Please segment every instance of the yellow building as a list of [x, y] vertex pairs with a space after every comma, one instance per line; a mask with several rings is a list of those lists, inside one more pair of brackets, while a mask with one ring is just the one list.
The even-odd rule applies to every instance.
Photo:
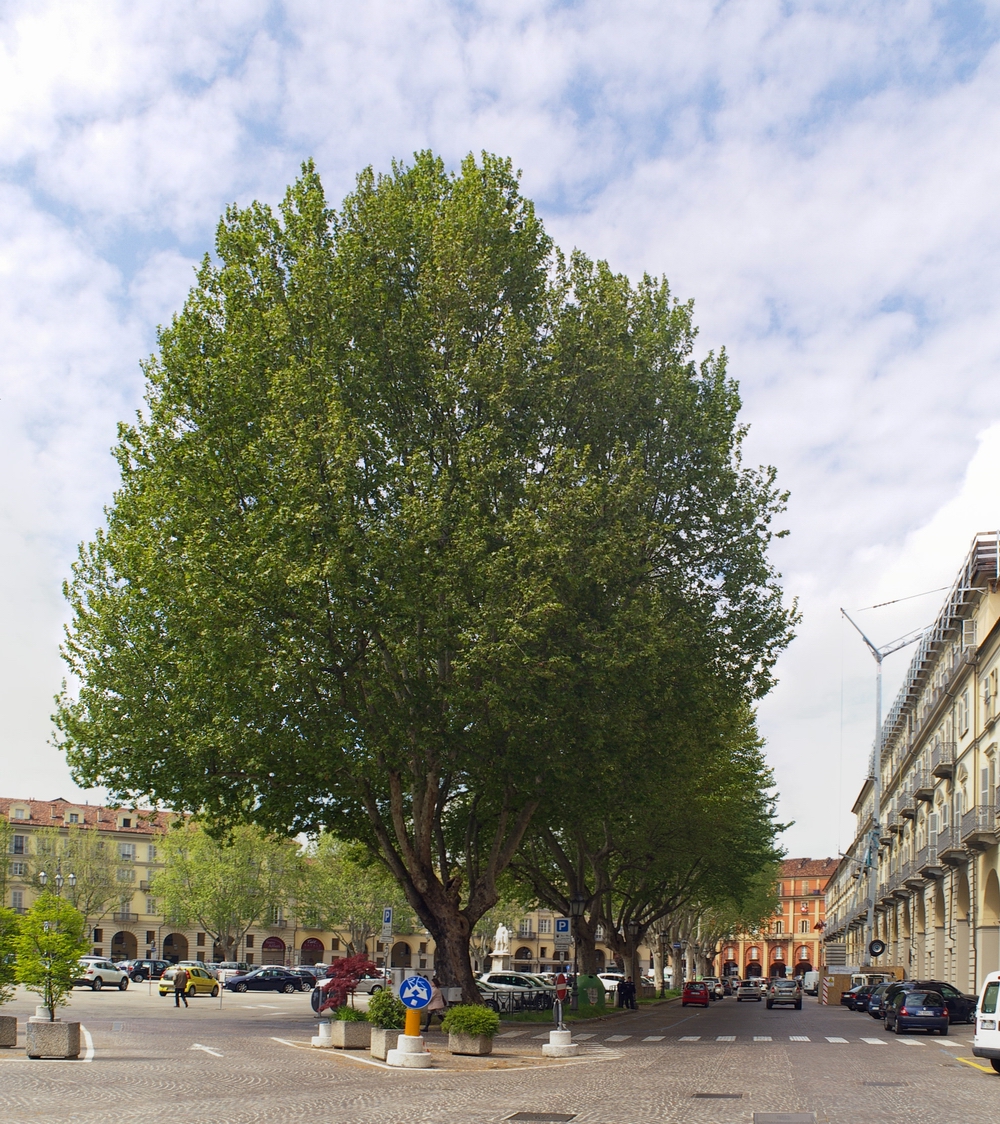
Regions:
[[827, 947], [842, 964], [865, 964], [867, 907], [874, 902], [874, 935], [888, 946], [876, 964], [901, 967], [911, 976], [937, 979], [966, 992], [978, 987], [987, 973], [1000, 969], [1000, 884], [998, 877], [997, 754], [1000, 739], [998, 685], [1000, 665], [1000, 535], [993, 533], [978, 534], [938, 615], [917, 646], [902, 687], [882, 726], [881, 799], [876, 820], [874, 805], [874, 757], [855, 804], [856, 834], [827, 891]]

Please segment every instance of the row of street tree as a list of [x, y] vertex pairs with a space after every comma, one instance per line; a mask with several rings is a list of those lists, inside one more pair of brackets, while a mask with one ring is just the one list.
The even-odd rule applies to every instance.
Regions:
[[262, 204], [228, 210], [183, 309], [159, 335], [159, 353], [147, 363], [147, 409], [119, 432], [120, 485], [96, 539], [82, 547], [67, 593], [74, 613], [64, 652], [75, 681], [62, 697], [56, 719], [76, 778], [126, 798], [194, 812], [221, 838], [249, 824], [280, 836], [332, 836], [322, 847], [358, 846], [381, 864], [436, 944], [437, 973], [477, 1001], [469, 945], [510, 881], [555, 910], [585, 902], [576, 928], [588, 967], [598, 923], [626, 961], [651, 930], [690, 913], [740, 911], [776, 851], [771, 786], [752, 715], [794, 624], [766, 552], [784, 502], [772, 470], [744, 466], [738, 393], [721, 352], [695, 362], [693, 309], [648, 275], [637, 284], [577, 252], [566, 259], [552, 243], [507, 161], [486, 154], [452, 173], [426, 152], [382, 177], [366, 171], [339, 210], [332, 209], [310, 164], [276, 211]]

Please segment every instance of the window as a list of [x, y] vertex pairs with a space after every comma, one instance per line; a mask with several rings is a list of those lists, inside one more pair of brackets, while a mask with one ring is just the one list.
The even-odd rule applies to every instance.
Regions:
[[530, 918], [522, 919], [519, 923], [519, 936], [530, 936], [532, 931], [532, 922]]
[[74, 812], [75, 813], [69, 813], [68, 818], [68, 822], [75, 824], [80, 822], [79, 818], [79, 814]]
[[969, 693], [967, 688], [963, 692], [959, 700], [958, 710], [959, 734], [963, 736], [968, 733], [970, 722]]
[[28, 870], [28, 864], [25, 862], [15, 861], [10, 864], [10, 872], [13, 877], [23, 877], [27, 876]]
[[134, 868], [118, 868], [117, 873], [117, 880], [120, 882], [131, 882], [135, 880], [135, 872]]
[[420, 942], [418, 950], [419, 954], [426, 955], [427, 951], [427, 942]]
[[122, 861], [134, 861], [136, 856], [136, 845], [133, 843], [119, 843], [118, 848], [119, 856]]
[[[332, 938], [331, 941], [331, 951], [340, 951], [340, 942], [338, 938]], [[252, 941], [252, 938], [249, 939]]]
[[254, 953], [246, 953], [246, 963], [251, 966], [254, 964]]
[[25, 809], [21, 807], [16, 807], [13, 812], [13, 817], [16, 819], [27, 819]]
[[26, 854], [26, 836], [15, 834], [12, 838], [11, 849], [11, 853], [16, 854]]
[[595, 941], [605, 941], [605, 934], [604, 929], [602, 925], [598, 925], [595, 930]]
[[774, 930], [778, 935], [783, 933], [783, 921], [776, 921]]
[[99, 928], [95, 928], [93, 931], [93, 942], [103, 942], [103, 930]]
[[981, 1014], [988, 1014], [992, 1015], [997, 1013], [997, 1007], [998, 993], [1000, 993], [1000, 981], [995, 981], [987, 984], [983, 996], [981, 1007]]
[[809, 929], [809, 923], [807, 919], [800, 921], [799, 929], [800, 933], [808, 933]]
[[131, 828], [132, 824], [130, 817], [126, 817], [122, 819], [121, 826], [125, 828]]
[[155, 862], [157, 855], [157, 849], [155, 845], [148, 845], [147, 850], [147, 862]]
[[[247, 948], [251, 948], [254, 947], [254, 938], [253, 934], [247, 934], [245, 943]], [[248, 962], [251, 962], [252, 958], [248, 957]]]
[[12, 903], [12, 907], [15, 911], [20, 912], [24, 910], [23, 897], [23, 891], [19, 890], [13, 890], [11, 895]]
[[198, 932], [196, 938], [196, 945], [199, 947], [205, 947], [205, 942], [206, 934], [202, 932]]
[[146, 944], [149, 945], [153, 944], [155, 941], [155, 931], [146, 931]]
[[551, 919], [543, 918], [539, 920], [539, 928], [538, 930], [540, 934], [549, 934], [552, 930], [552, 924]]

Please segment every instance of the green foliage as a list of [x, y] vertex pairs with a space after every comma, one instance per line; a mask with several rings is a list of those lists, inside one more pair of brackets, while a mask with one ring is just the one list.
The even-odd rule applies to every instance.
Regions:
[[385, 1029], [400, 1029], [404, 1028], [406, 1007], [399, 998], [386, 988], [381, 990], [370, 996], [367, 1012], [367, 1019], [373, 1026]]
[[15, 968], [15, 959], [16, 955], [15, 944], [19, 928], [19, 917], [13, 910], [0, 906], [0, 1005], [10, 1000], [13, 996], [16, 979]]
[[62, 697], [56, 721], [78, 780], [201, 814], [217, 824], [251, 821], [279, 833], [330, 830], [378, 853], [437, 942], [438, 971], [475, 998], [467, 946], [472, 927], [498, 901], [498, 883], [539, 807], [569, 809], [617, 757], [632, 761], [635, 778], [665, 750], [660, 733], [683, 721], [698, 698], [735, 703], [761, 695], [793, 622], [765, 553], [784, 501], [771, 470], [742, 467], [738, 394], [721, 353], [695, 363], [692, 306], [676, 302], [666, 282], [646, 277], [638, 285], [577, 253], [567, 264], [553, 248], [508, 161], [485, 154], [450, 174], [430, 152], [382, 177], [367, 170], [336, 213], [309, 164], [276, 213], [259, 204], [228, 211], [183, 310], [160, 335], [158, 356], [148, 363], [147, 412], [119, 432], [120, 483], [104, 530], [82, 549], [67, 591], [73, 615], [64, 652], [81, 692]]
[[497, 1013], [482, 1005], [470, 1004], [460, 1004], [448, 1009], [442, 1021], [442, 1028], [446, 1033], [450, 1033], [492, 1037], [500, 1030], [500, 1018]]
[[362, 1011], [347, 1005], [342, 1005], [332, 1010], [331, 1018], [338, 1021], [361, 1022], [369, 1021], [366, 1013]]
[[[75, 825], [64, 831], [51, 827], [41, 828], [32, 833], [34, 854], [31, 860], [32, 882], [40, 889], [39, 873], [44, 869], [50, 880], [57, 869], [75, 874], [75, 885], [64, 884], [61, 896], [92, 921], [99, 920], [124, 897], [128, 899], [126, 910], [131, 910], [131, 898], [135, 889], [134, 864], [120, 862], [113, 843], [100, 837], [98, 832], [82, 825]], [[119, 879], [119, 870], [131, 877]]]
[[302, 864], [296, 845], [290, 840], [272, 836], [251, 825], [237, 827], [221, 839], [214, 838], [199, 824], [189, 821], [180, 823], [162, 837], [161, 854], [165, 867], [153, 879], [152, 891], [162, 898], [162, 911], [173, 924], [190, 925], [195, 922], [223, 948], [225, 960], [235, 960], [240, 943], [249, 929], [286, 905], [298, 888]]
[[38, 994], [54, 1020], [57, 1007], [65, 1004], [80, 971], [79, 960], [90, 950], [85, 931], [86, 921], [82, 913], [67, 902], [50, 893], [43, 893], [20, 920], [14, 943], [17, 958], [16, 981]]

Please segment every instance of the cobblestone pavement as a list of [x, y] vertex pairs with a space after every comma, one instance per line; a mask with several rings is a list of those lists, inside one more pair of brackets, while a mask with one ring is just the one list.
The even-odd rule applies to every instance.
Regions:
[[[522, 1112], [572, 1114], [575, 1124], [752, 1124], [755, 1113], [815, 1113], [815, 1121], [849, 1124], [996, 1124], [1000, 1078], [971, 1056], [971, 1027], [955, 1026], [947, 1038], [889, 1035], [869, 1016], [820, 1006], [808, 999], [802, 1012], [723, 1000], [706, 1010], [662, 1005], [574, 1028], [585, 1054], [569, 1063], [543, 1063], [539, 1052], [547, 1028], [536, 1025], [505, 1025], [491, 1059], [466, 1059], [461, 1070], [391, 1071], [374, 1064], [365, 1055], [315, 1050], [308, 1043], [316, 1027], [305, 995], [226, 995], [223, 1004], [204, 997], [179, 1010], [143, 985], [125, 992], [75, 993], [67, 1016], [80, 1019], [94, 1048], [78, 1061], [27, 1060], [22, 1049], [0, 1050], [0, 1121], [6, 1124], [53, 1121], [194, 1124], [297, 1124], [301, 1121], [361, 1124], [496, 1124]], [[3, 1011], [22, 1019], [33, 1013], [34, 998], [23, 994]], [[444, 1037], [435, 1030], [428, 1039], [444, 1063]]]

